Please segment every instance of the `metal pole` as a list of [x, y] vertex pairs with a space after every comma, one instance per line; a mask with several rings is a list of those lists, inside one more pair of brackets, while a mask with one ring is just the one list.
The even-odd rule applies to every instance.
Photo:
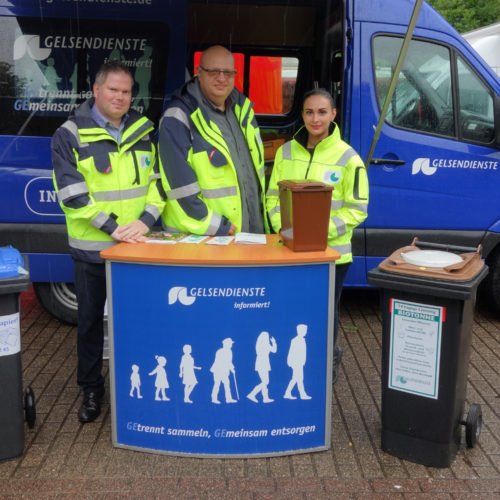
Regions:
[[398, 81], [400, 71], [404, 61], [414, 30], [423, 0], [416, 0], [414, 8], [398, 59], [395, 67], [384, 103], [381, 112], [367, 158], [365, 164], [368, 167], [371, 162], [386, 114]]

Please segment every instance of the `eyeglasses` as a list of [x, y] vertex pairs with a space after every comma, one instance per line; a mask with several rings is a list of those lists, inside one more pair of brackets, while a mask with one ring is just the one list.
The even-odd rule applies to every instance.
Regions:
[[234, 78], [237, 72], [236, 70], [224, 70], [216, 68], [205, 68], [201, 66], [199, 66], [200, 69], [205, 72], [210, 76], [208, 77], [214, 78], [218, 77], [220, 75], [227, 79]]

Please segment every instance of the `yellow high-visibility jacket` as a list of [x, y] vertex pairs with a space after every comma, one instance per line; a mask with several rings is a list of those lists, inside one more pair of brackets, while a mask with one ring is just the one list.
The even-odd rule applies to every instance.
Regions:
[[[217, 125], [206, 117], [196, 101], [186, 90], [186, 85], [174, 98], [162, 117], [159, 135], [159, 154], [162, 183], [167, 200], [162, 219], [164, 229], [195, 234], [223, 235], [228, 233], [231, 223], [236, 226], [236, 233], [242, 229], [242, 203], [236, 168], [224, 137]], [[232, 90], [231, 99], [234, 104], [234, 112], [248, 147], [260, 188], [262, 212], [265, 231], [269, 232], [268, 224], [265, 216], [265, 183], [263, 146], [251, 101], [238, 91]]]
[[98, 252], [113, 245], [117, 242], [110, 236], [119, 225], [126, 224], [138, 219], [151, 228], [165, 206], [161, 195], [159, 174], [155, 169], [156, 151], [150, 137], [153, 127], [152, 121], [130, 109], [119, 144], [107, 131], [96, 124], [91, 113], [93, 102], [91, 98], [81, 105], [55, 133], [52, 139], [53, 180], [60, 205], [65, 215], [71, 253], [76, 259], [97, 263], [102, 262]]
[[282, 145], [277, 151], [266, 197], [266, 206], [273, 229], [277, 232], [281, 229], [279, 190], [278, 182], [282, 180], [293, 180], [308, 179], [322, 182], [333, 186], [328, 237], [328, 246], [338, 251], [342, 255], [336, 264], [344, 264], [352, 262], [351, 240], [354, 228], [367, 218], [369, 191], [366, 169], [361, 159], [354, 149], [342, 140], [337, 126], [333, 123], [330, 129], [330, 135], [316, 145], [312, 153], [307, 148], [307, 131], [304, 126], [297, 132], [292, 140]]

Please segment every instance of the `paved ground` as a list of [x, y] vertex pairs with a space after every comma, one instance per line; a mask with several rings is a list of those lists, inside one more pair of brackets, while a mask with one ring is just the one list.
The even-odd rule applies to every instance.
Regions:
[[25, 385], [31, 384], [37, 396], [37, 423], [33, 430], [26, 429], [24, 456], [0, 463], [0, 498], [79, 498], [276, 499], [368, 498], [426, 498], [439, 499], [500, 498], [500, 319], [480, 309], [476, 312], [473, 330], [473, 347], [469, 372], [466, 409], [472, 401], [482, 404], [484, 426], [477, 446], [470, 450], [463, 444], [450, 468], [431, 468], [401, 460], [383, 452], [380, 447], [380, 371], [381, 327], [377, 293], [349, 291], [344, 297], [341, 318], [344, 352], [341, 375], [335, 389], [332, 428], [332, 448], [328, 451], [284, 457], [257, 459], [195, 459], [143, 453], [114, 448], [111, 443], [111, 424], [108, 404], [97, 422], [83, 426], [78, 423], [76, 414], [80, 399], [75, 380], [75, 329], [56, 320], [42, 310], [32, 292], [22, 293], [22, 353]]

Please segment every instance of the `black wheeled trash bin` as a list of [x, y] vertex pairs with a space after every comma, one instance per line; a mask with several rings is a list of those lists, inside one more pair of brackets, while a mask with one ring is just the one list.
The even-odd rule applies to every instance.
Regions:
[[382, 449], [397, 457], [432, 467], [448, 467], [459, 449], [462, 435], [461, 424], [465, 425], [467, 445], [473, 447], [481, 431], [482, 419], [480, 405], [471, 405], [467, 418], [463, 419], [474, 310], [477, 288], [488, 272], [480, 255], [480, 249], [420, 242], [416, 238], [412, 244], [396, 251], [368, 274], [368, 283], [381, 288], [382, 337]]
[[11, 247], [0, 247], [0, 379], [1, 383], [0, 398], [0, 460], [17, 457], [24, 452], [24, 409], [30, 428], [34, 425], [35, 414], [34, 405], [34, 397], [30, 387], [23, 393], [21, 357], [20, 312], [20, 293], [29, 287], [29, 275], [25, 268], [24, 260], [18, 251]]

